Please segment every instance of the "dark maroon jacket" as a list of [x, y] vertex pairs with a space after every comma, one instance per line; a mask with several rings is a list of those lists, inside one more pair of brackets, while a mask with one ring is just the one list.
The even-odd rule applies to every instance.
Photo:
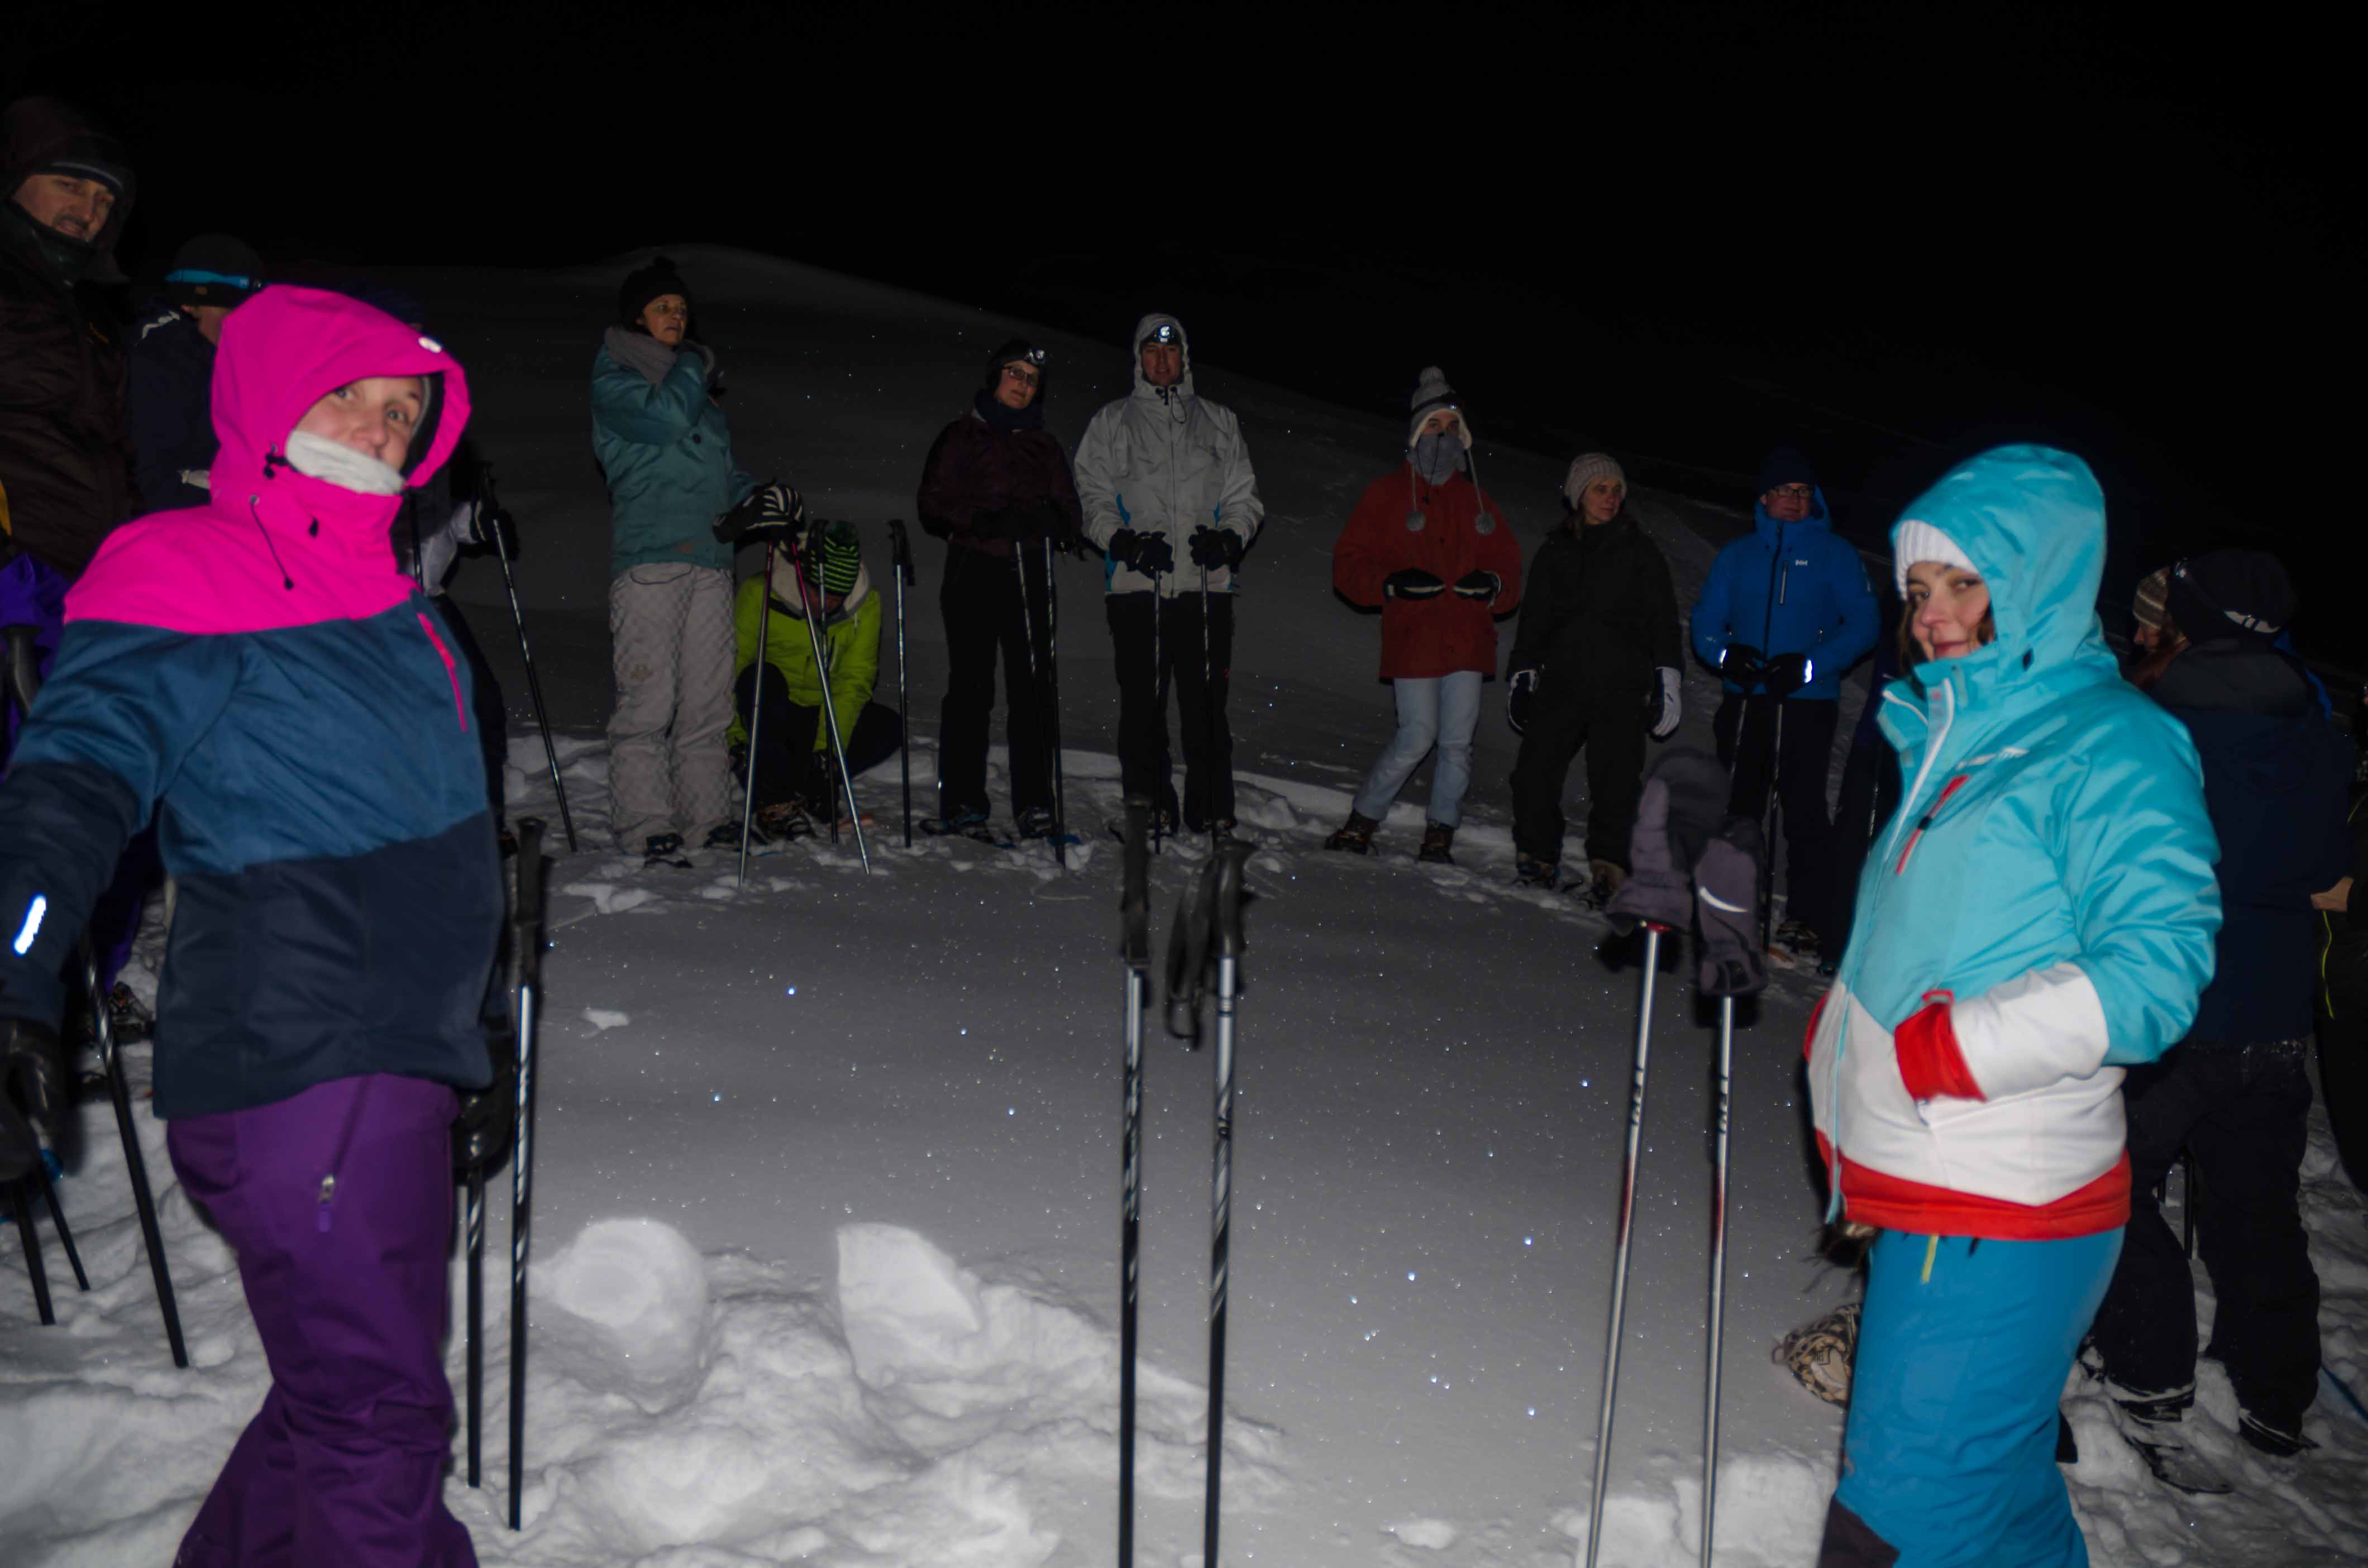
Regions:
[[973, 528], [983, 514], [1005, 511], [1030, 514], [1021, 529], [1022, 538], [1067, 540], [1076, 537], [1082, 527], [1082, 509], [1065, 454], [1057, 439], [1041, 427], [998, 432], [973, 410], [943, 428], [928, 454], [917, 496], [917, 514], [924, 530], [956, 546], [1008, 559], [1013, 550], [1009, 538], [982, 537]]

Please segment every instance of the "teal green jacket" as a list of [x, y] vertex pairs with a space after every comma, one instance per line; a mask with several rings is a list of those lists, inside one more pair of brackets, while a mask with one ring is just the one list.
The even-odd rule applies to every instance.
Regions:
[[649, 562], [687, 563], [729, 570], [733, 551], [712, 536], [713, 524], [755, 489], [755, 480], [734, 465], [727, 418], [707, 392], [712, 359], [696, 347], [686, 347], [669, 373], [656, 384], [602, 348], [597, 352], [592, 375], [593, 445], [612, 497], [611, 576]]

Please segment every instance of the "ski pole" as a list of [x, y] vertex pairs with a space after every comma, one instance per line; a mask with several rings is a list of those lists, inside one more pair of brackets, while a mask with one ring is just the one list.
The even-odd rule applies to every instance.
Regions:
[[1047, 535], [1044, 544], [1047, 643], [1048, 654], [1046, 700], [1050, 712], [1049, 733], [1052, 762], [1056, 858], [1065, 870], [1065, 807], [1058, 678], [1059, 667], [1057, 634], [1057, 586], [1054, 574], [1055, 554], [1053, 540]]
[[521, 1529], [526, 1401], [527, 1301], [536, 1023], [539, 994], [543, 910], [543, 820], [529, 816], [518, 823], [517, 939], [519, 964], [517, 996], [518, 1028], [511, 1236], [512, 1257], [509, 1343], [509, 1521], [512, 1530]]
[[[1780, 832], [1783, 824], [1781, 789], [1782, 771], [1781, 755], [1784, 698], [1771, 691], [1772, 732], [1769, 766], [1768, 830], [1766, 839], [1767, 866], [1766, 894], [1762, 907], [1761, 945], [1764, 949], [1770, 943], [1772, 925]], [[1787, 856], [1785, 868], [1788, 875], [1793, 869]]]
[[[126, 1158], [127, 1171], [175, 1367], [186, 1369], [189, 1364], [151, 1187], [133, 1118], [128, 1083], [115, 1042], [106, 989], [102, 983], [95, 946], [86, 931], [79, 940], [78, 952], [86, 994], [93, 1014], [93, 1028]], [[35, 643], [37, 628], [18, 623], [0, 629], [0, 641], [7, 653], [6, 681], [25, 720], [28, 722], [41, 684]]]
[[1122, 1104], [1121, 1276], [1119, 1444], [1119, 1568], [1132, 1568], [1133, 1551], [1138, 1303], [1144, 1017], [1149, 984], [1148, 825], [1154, 807], [1139, 794], [1127, 800], [1121, 906], [1121, 955], [1125, 969], [1125, 1042]]
[[[828, 678], [829, 670], [818, 619], [823, 608], [820, 597], [821, 561], [816, 544], [825, 524], [817, 517], [802, 550], [792, 546], [792, 561], [817, 674], [830, 748], [847, 800], [851, 825], [862, 866], [868, 876], [871, 868]], [[809, 560], [814, 563], [814, 581], [809, 583], [806, 566]]]
[[46, 1205], [80, 1292], [88, 1292], [91, 1287], [70, 1229], [62, 1210], [55, 1181], [45, 1159], [37, 1172]]
[[1610, 1322], [1596, 1449], [1586, 1559], [1587, 1568], [1596, 1568], [1600, 1548], [1621, 1346], [1637, 1166], [1645, 1105], [1650, 1040], [1649, 1034], [1660, 941], [1668, 927], [1646, 921], [1640, 1007], [1636, 1036], [1618, 1225]]
[[[1015, 549], [1012, 558], [1022, 620], [1023, 639], [1026, 647], [1029, 699], [1036, 707], [1041, 741], [1043, 715], [1042, 675], [1034, 631], [1034, 618], [1029, 603], [1028, 558], [1024, 551]], [[1066, 868], [1057, 831], [1052, 836], [1052, 847], [1057, 865]], [[1012, 712], [1018, 712], [1019, 699], [1015, 695], [1011, 703]]]
[[484, 1221], [485, 1178], [482, 1165], [472, 1165], [464, 1187], [463, 1217], [466, 1264], [465, 1274], [467, 1326], [466, 1369], [467, 1483], [472, 1489], [481, 1485], [484, 1373]]
[[1217, 748], [1218, 715], [1213, 685], [1213, 662], [1211, 651], [1210, 602], [1207, 567], [1201, 567], [1199, 586], [1201, 654], [1201, 699], [1204, 712], [1204, 765], [1202, 785], [1202, 810], [1212, 845], [1216, 841], [1218, 818], [1215, 803], [1218, 797], [1215, 775], [1218, 765]]
[[577, 851], [577, 842], [536, 668], [524, 622], [504, 524], [507, 517], [498, 506], [492, 467], [488, 465], [483, 470], [483, 505], [503, 573], [507, 598], [518, 634], [529, 693], [571, 854]]
[[891, 518], [887, 525], [891, 536], [896, 626], [900, 774], [902, 794], [904, 847], [912, 848], [912, 795], [905, 624], [905, 590], [915, 580], [909, 539], [902, 518]]
[[[1167, 694], [1161, 646], [1161, 624], [1163, 603], [1159, 572], [1150, 573], [1151, 654], [1150, 702], [1160, 738], [1157, 750], [1164, 755], [1166, 751]], [[1160, 810], [1156, 801], [1152, 826], [1152, 847], [1155, 855], [1161, 853], [1163, 837]], [[1163, 777], [1161, 793], [1164, 798], [1167, 779]]]
[[758, 631], [751, 670], [752, 678], [746, 771], [744, 785], [744, 811], [738, 858], [738, 885], [745, 887], [753, 825], [754, 786], [761, 765], [759, 746], [765, 678], [768, 665], [768, 633], [775, 545], [767, 540], [760, 574], [762, 585]]
[[1711, 1568], [1716, 1487], [1728, 1175], [1732, 1048], [1736, 998], [1730, 994], [1719, 998], [1718, 1049], [1714, 1119], [1715, 1135], [1708, 1360], [1701, 1534], [1702, 1568]]
[[1251, 847], [1246, 841], [1224, 844], [1212, 858], [1216, 870], [1212, 937], [1217, 967], [1214, 1070], [1214, 1130], [1212, 1184], [1212, 1253], [1210, 1307], [1208, 1453], [1202, 1562], [1212, 1568], [1218, 1564], [1224, 1415], [1224, 1373], [1229, 1297], [1231, 1164], [1235, 1051], [1240, 960], [1245, 943], [1242, 919], [1244, 865]]

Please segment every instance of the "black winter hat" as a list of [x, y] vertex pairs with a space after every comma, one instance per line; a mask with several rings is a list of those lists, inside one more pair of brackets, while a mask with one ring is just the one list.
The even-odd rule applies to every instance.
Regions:
[[618, 297], [619, 320], [627, 326], [634, 326], [650, 301], [667, 294], [678, 294], [689, 303], [693, 296], [668, 257], [657, 255], [643, 266], [629, 273], [620, 285]]
[[1815, 486], [1817, 483], [1813, 466], [1807, 455], [1791, 444], [1782, 444], [1770, 450], [1760, 466], [1755, 495], [1764, 495], [1783, 484], [1804, 483]]
[[1000, 382], [1004, 367], [1016, 360], [1027, 359], [1036, 368], [1041, 378], [1043, 372], [1045, 351], [1024, 337], [1015, 337], [1006, 341], [988, 357], [984, 369], [984, 385], [985, 390], [992, 392]]
[[206, 234], [192, 238], [181, 245], [165, 279], [167, 296], [176, 306], [237, 305], [261, 289], [266, 283], [260, 256], [244, 242], [224, 234]]
[[2278, 636], [2291, 620], [2296, 603], [2292, 580], [2277, 557], [2263, 551], [2226, 549], [2180, 561], [2170, 568], [2168, 607], [2178, 630], [2192, 642], [2249, 637], [2266, 642]]

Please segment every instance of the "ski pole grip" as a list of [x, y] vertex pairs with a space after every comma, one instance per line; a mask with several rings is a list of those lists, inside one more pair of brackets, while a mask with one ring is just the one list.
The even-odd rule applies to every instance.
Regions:
[[1122, 858], [1122, 958], [1129, 968], [1146, 969], [1149, 962], [1148, 864], [1148, 825], [1151, 808], [1148, 800], [1138, 796], [1126, 801], [1126, 823]]
[[524, 942], [538, 941], [543, 917], [544, 888], [542, 845], [547, 824], [543, 819], [530, 816], [518, 819], [517, 922]]
[[909, 587], [916, 585], [910, 543], [905, 523], [900, 518], [890, 518], [886, 525], [891, 535], [893, 564], [901, 574], [904, 584]]
[[1235, 840], [1226, 842], [1220, 853], [1215, 891], [1214, 934], [1217, 953], [1223, 957], [1239, 959], [1246, 949], [1243, 912], [1247, 900], [1245, 882], [1246, 863], [1254, 846], [1247, 841]]
[[0, 641], [6, 642], [7, 693], [23, 713], [28, 717], [41, 684], [35, 644], [38, 629], [32, 625], [20, 623], [0, 628]]

